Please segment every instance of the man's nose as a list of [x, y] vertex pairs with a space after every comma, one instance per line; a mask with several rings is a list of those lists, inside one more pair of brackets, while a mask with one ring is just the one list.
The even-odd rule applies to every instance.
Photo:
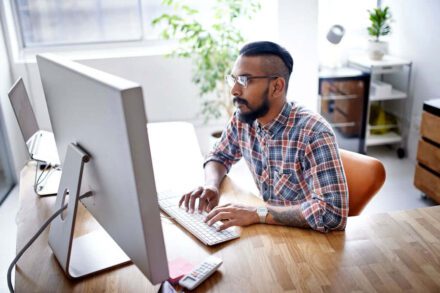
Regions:
[[234, 85], [231, 89], [231, 95], [235, 97], [237, 96], [241, 96], [242, 92], [242, 86], [237, 82], [236, 81]]

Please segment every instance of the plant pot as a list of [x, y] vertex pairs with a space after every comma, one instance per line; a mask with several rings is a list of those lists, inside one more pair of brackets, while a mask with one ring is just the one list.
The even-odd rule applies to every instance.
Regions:
[[388, 44], [387, 42], [379, 41], [371, 41], [370, 39], [368, 49], [370, 59], [375, 60], [382, 60], [383, 56], [388, 53]]

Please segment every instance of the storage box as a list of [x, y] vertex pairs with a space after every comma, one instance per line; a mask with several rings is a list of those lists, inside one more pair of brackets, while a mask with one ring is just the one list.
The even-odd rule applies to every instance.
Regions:
[[390, 96], [392, 92], [392, 88], [391, 84], [386, 83], [381, 81], [375, 80], [374, 79], [371, 83], [371, 89], [370, 87], [371, 93], [372, 95], [376, 97], [374, 98], [385, 97]]

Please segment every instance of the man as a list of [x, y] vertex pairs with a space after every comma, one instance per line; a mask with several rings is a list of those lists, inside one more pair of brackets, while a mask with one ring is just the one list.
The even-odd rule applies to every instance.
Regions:
[[[345, 229], [348, 212], [348, 192], [346, 181], [333, 131], [322, 117], [295, 104], [286, 100], [288, 84], [294, 61], [288, 51], [273, 42], [255, 42], [246, 45], [241, 49], [231, 74], [227, 78], [237, 110], [231, 119], [221, 138], [207, 158], [204, 166], [205, 174], [205, 186], [200, 187], [182, 196], [179, 204], [191, 212], [208, 211], [206, 221], [209, 225], [222, 220], [221, 230], [233, 226], [244, 226], [256, 223], [274, 224], [313, 229], [318, 231], [341, 230]], [[219, 187], [222, 180], [232, 165], [243, 157], [245, 159], [263, 198], [267, 205], [259, 208], [249, 206], [233, 204], [218, 206], [220, 196]]]

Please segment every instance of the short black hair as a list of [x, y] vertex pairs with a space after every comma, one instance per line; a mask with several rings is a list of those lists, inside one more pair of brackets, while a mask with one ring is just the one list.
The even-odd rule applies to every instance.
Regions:
[[290, 53], [286, 49], [279, 45], [273, 42], [267, 41], [260, 41], [256, 42], [249, 43], [242, 47], [239, 53], [242, 56], [248, 56], [246, 57], [255, 56], [260, 56], [269, 55], [276, 56], [281, 59], [287, 70], [283, 76], [286, 80], [286, 88], [287, 90], [287, 85], [291, 74], [293, 69], [293, 63], [294, 65], [293, 59]]

